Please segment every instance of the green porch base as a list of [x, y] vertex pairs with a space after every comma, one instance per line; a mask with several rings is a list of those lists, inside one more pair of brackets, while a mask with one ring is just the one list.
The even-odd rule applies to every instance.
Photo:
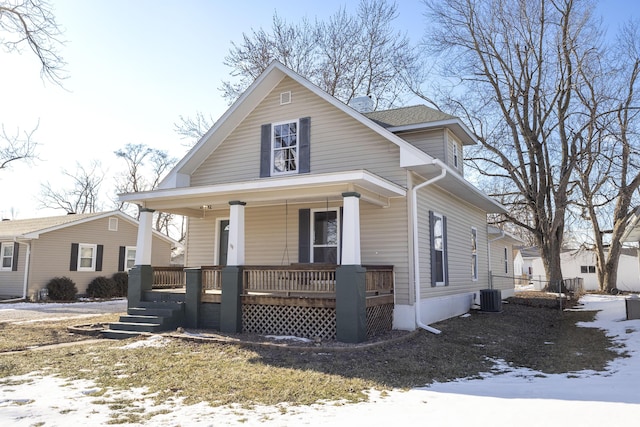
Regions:
[[343, 265], [336, 268], [336, 340], [347, 343], [358, 343], [366, 341], [367, 335], [366, 294], [366, 285], [365, 281], [366, 273], [366, 268], [358, 265]]
[[238, 333], [242, 332], [242, 305], [241, 300], [243, 277], [243, 271], [242, 267], [236, 266], [227, 266], [222, 269], [222, 289], [220, 313], [220, 331], [228, 333]]
[[128, 308], [137, 307], [143, 299], [144, 292], [152, 290], [153, 280], [153, 269], [151, 265], [136, 265], [128, 272], [128, 292], [127, 296], [128, 300]]

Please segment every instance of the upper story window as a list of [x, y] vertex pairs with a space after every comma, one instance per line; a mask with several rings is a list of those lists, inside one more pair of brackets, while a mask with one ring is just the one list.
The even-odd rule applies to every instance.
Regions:
[[298, 121], [274, 124], [272, 128], [272, 175], [295, 173], [298, 171]]
[[3, 242], [0, 249], [1, 253], [2, 261], [1, 270], [12, 270], [13, 265], [14, 251], [14, 246], [15, 246], [13, 242]]
[[311, 121], [310, 117], [302, 117], [298, 119], [261, 125], [260, 138], [260, 178], [275, 176], [309, 173], [311, 155], [310, 151]]
[[453, 155], [453, 164], [455, 168], [459, 168], [459, 145], [455, 142], [452, 143]]

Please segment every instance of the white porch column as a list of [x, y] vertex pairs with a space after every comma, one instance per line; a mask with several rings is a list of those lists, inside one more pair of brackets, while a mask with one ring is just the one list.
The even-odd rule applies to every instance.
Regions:
[[244, 210], [246, 203], [241, 201], [229, 201], [230, 209], [229, 230], [228, 241], [227, 264], [229, 266], [237, 266], [244, 265], [245, 259], [245, 249], [244, 245], [245, 241], [245, 229]]
[[360, 235], [360, 223], [359, 204], [360, 194], [356, 192], [347, 192], [342, 193], [343, 199], [343, 228], [341, 262], [342, 265], [361, 265]]
[[135, 261], [135, 265], [151, 265], [152, 245], [152, 232], [153, 216], [154, 210], [139, 206], [139, 222], [137, 240]]

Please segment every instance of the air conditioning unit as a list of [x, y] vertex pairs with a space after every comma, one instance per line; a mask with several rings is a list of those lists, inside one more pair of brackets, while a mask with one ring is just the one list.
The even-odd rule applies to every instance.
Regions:
[[492, 312], [501, 312], [501, 291], [493, 289], [480, 289], [480, 301], [481, 311]]

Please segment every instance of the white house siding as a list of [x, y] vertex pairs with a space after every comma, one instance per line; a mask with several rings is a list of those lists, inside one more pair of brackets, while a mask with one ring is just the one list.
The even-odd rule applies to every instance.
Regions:
[[[99, 276], [105, 276], [109, 277], [118, 271], [119, 251], [119, 246], [137, 246], [137, 226], [121, 219], [118, 222], [118, 231], [108, 231], [109, 218], [105, 217], [42, 234], [40, 238], [32, 241], [31, 258], [31, 267], [29, 273], [28, 297], [43, 289], [53, 277], [67, 276], [74, 281], [80, 294], [85, 293], [88, 284], [95, 278]], [[104, 244], [102, 271], [90, 271], [86, 272], [70, 271], [71, 243]], [[154, 236], [153, 241], [152, 264], [158, 266], [166, 266], [170, 265], [171, 256], [170, 243]]]
[[[501, 291], [502, 298], [513, 296], [515, 283], [514, 278], [514, 272], [513, 245], [510, 238], [506, 237], [491, 242], [491, 270], [493, 275], [492, 280], [492, 287]], [[504, 256], [505, 248], [507, 249], [507, 263], [505, 272], [505, 260]]]
[[217, 246], [218, 238], [215, 234], [216, 230], [216, 218], [229, 218], [229, 211], [218, 210], [205, 212], [201, 218], [191, 217], [187, 218], [187, 228], [185, 250], [185, 267], [197, 267], [216, 264], [217, 254]]
[[[312, 174], [365, 169], [400, 185], [406, 185], [406, 174], [399, 166], [399, 148], [354, 119], [335, 108], [330, 104], [298, 84], [286, 77], [247, 117], [216, 150], [191, 176], [191, 185], [196, 186], [258, 179], [260, 170], [260, 146], [261, 126], [265, 124], [298, 119], [304, 117], [311, 117], [311, 127], [310, 144], [311, 160], [310, 169]], [[280, 106], [280, 93], [291, 91], [292, 103]]]
[[[588, 291], [597, 291], [600, 289], [596, 273], [582, 273], [581, 266], [596, 267], [596, 256], [593, 251], [583, 250], [576, 250], [561, 253], [562, 272], [565, 279], [578, 277], [583, 279], [584, 289]], [[637, 257], [621, 254], [619, 259], [618, 272], [616, 287], [621, 290], [625, 291], [640, 292], [640, 270]]]
[[[486, 213], [432, 184], [420, 190], [418, 196], [418, 218], [420, 262], [420, 287], [422, 312], [422, 322], [431, 323], [464, 313], [470, 308], [475, 294], [480, 290], [488, 287], [487, 237], [486, 226]], [[429, 220], [429, 210], [447, 216], [447, 240], [449, 285], [432, 287], [431, 280]], [[471, 275], [471, 227], [477, 228], [478, 280], [473, 282]]]
[[27, 256], [27, 246], [24, 244], [20, 244], [19, 246], [17, 271], [0, 271], [0, 297], [6, 298], [7, 297], [20, 297], [23, 295], [24, 283], [24, 278], [25, 264]]

